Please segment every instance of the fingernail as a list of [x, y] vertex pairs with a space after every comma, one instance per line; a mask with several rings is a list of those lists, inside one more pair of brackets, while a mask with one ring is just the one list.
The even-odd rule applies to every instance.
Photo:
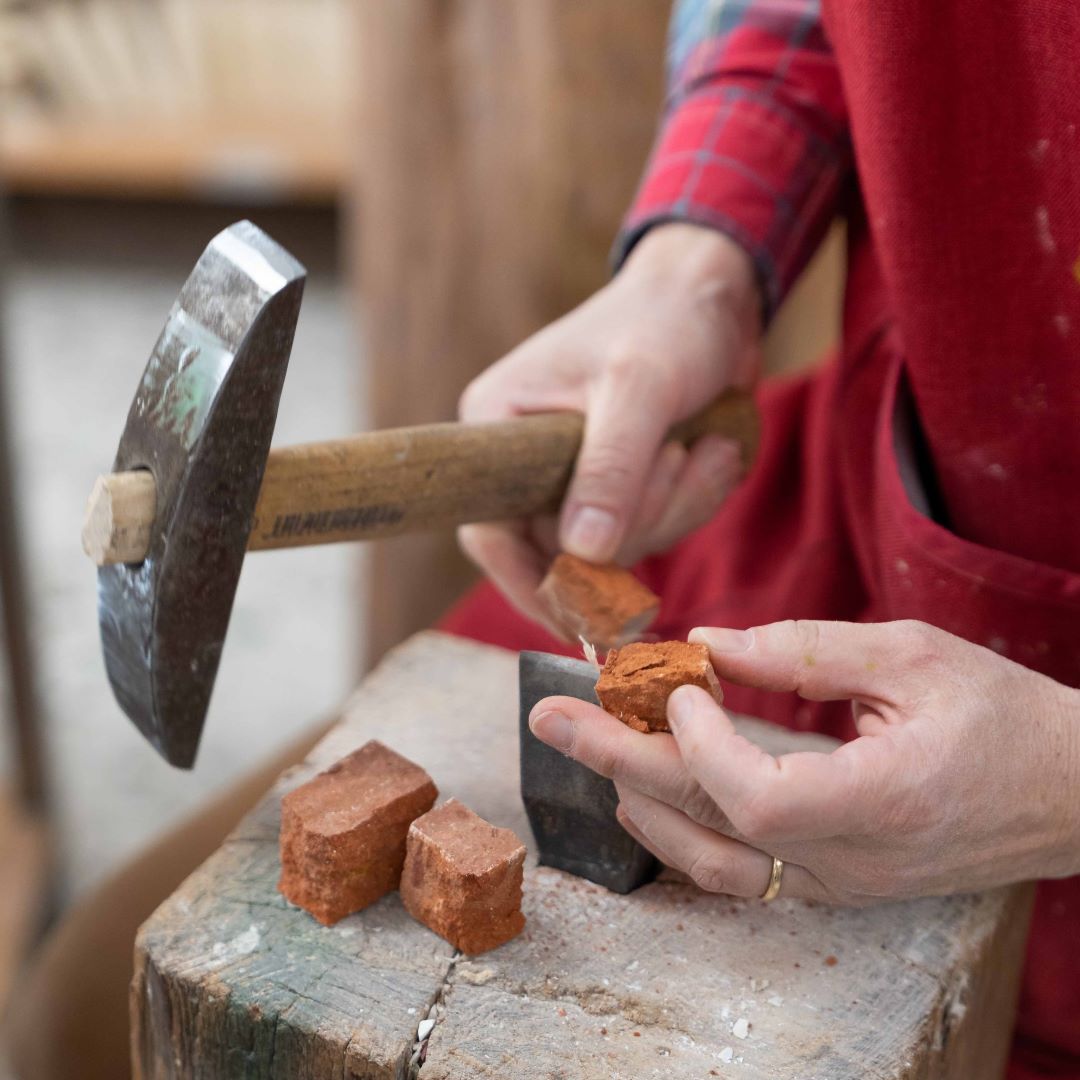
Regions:
[[533, 734], [542, 741], [556, 749], [565, 753], [569, 751], [573, 743], [573, 725], [569, 718], [563, 714], [556, 711], [547, 711], [530, 717], [529, 726]]
[[754, 642], [753, 630], [746, 630], [722, 628], [699, 628], [693, 632], [695, 640], [705, 645], [712, 651], [722, 653], [736, 653], [749, 651]]
[[571, 554], [588, 561], [601, 562], [607, 561], [613, 556], [616, 545], [617, 521], [614, 515], [608, 511], [594, 507], [586, 506], [578, 509], [571, 517], [564, 540], [564, 548]]

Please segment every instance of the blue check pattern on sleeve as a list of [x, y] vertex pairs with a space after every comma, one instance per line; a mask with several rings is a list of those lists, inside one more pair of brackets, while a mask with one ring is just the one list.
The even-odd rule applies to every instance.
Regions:
[[683, 221], [720, 229], [745, 248], [757, 267], [767, 315], [773, 312], [813, 253], [835, 213], [841, 188], [853, 167], [846, 112], [836, 64], [824, 32], [818, 0], [679, 0], [673, 12], [668, 41], [668, 96], [664, 120], [636, 198], [626, 218], [614, 253], [617, 266], [649, 228], [664, 221]]

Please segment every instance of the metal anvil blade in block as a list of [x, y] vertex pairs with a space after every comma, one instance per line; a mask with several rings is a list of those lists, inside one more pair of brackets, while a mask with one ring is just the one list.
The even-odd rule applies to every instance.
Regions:
[[595, 666], [584, 661], [537, 652], [522, 652], [519, 661], [519, 720], [521, 788], [523, 802], [538, 847], [540, 863], [583, 877], [618, 893], [627, 893], [653, 879], [659, 866], [654, 857], [624, 830], [614, 815], [618, 799], [614, 783], [538, 740], [529, 729], [528, 718], [535, 704], [548, 696], [563, 695], [598, 704], [594, 689], [599, 674]]

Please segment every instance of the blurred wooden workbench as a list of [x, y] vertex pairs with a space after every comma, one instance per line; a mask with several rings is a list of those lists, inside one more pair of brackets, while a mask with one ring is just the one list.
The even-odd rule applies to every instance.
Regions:
[[54, 121], [49, 124], [33, 118], [7, 119], [0, 142], [0, 172], [7, 190], [13, 194], [161, 199], [217, 199], [246, 198], [293, 204], [332, 204], [341, 194], [345, 169], [340, 141], [334, 141], [335, 130], [298, 116], [282, 117], [273, 123], [257, 116], [249, 122], [240, 118], [158, 121]]
[[[430, 632], [396, 649], [356, 693], [337, 728], [241, 824], [220, 849], [144, 924], [137, 941], [132, 1003], [134, 1069], [137, 1077], [396, 1077], [409, 1075], [420, 1021], [436, 1017], [419, 1075], [428, 1080], [485, 1076], [622, 1078], [738, 1075], [749, 1078], [990, 1080], [1002, 1074], [1031, 899], [1027, 887], [851, 911], [782, 900], [768, 906], [701, 893], [692, 887], [659, 881], [624, 898], [561, 872], [526, 864], [526, 930], [517, 940], [483, 956], [467, 959], [405, 914], [396, 894], [328, 929], [286, 904], [276, 892], [278, 808], [281, 792], [375, 736], [430, 770], [444, 797], [456, 795], [490, 820], [530, 836], [518, 795], [516, 655]], [[746, 720], [744, 731], [772, 748], [823, 745], [822, 740]]]

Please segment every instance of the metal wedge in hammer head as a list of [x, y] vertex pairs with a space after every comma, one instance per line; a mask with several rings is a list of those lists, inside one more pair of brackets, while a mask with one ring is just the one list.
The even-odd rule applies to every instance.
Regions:
[[137, 727], [171, 764], [187, 768], [193, 764], [219, 660], [274, 427], [305, 280], [305, 268], [252, 223], [240, 221], [212, 239], [185, 284], [152, 353], [133, 401], [115, 460], [114, 471], [149, 470], [156, 490], [156, 511], [145, 558], [139, 563], [102, 566], [98, 572], [98, 610], [106, 667], [116, 698]]
[[624, 894], [652, 880], [659, 866], [654, 857], [622, 828], [614, 813], [619, 799], [613, 783], [537, 739], [528, 728], [530, 711], [542, 698], [562, 694], [598, 704], [594, 689], [599, 674], [594, 664], [539, 652], [521, 652], [519, 662], [519, 725], [521, 784], [522, 797], [539, 852], [539, 863], [569, 872]]

